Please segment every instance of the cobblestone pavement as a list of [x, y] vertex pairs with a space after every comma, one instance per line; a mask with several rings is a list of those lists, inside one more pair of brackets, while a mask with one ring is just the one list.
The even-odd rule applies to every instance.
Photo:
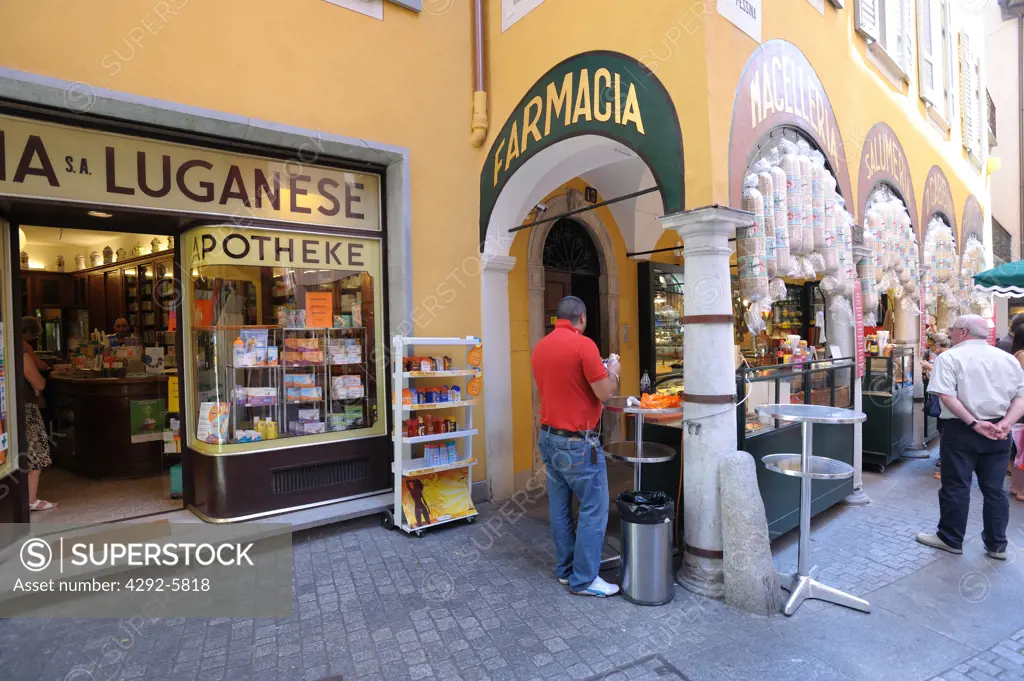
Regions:
[[[537, 493], [523, 492], [514, 503], [484, 505], [476, 525], [455, 524], [418, 538], [383, 530], [373, 519], [347, 523], [295, 535], [293, 617], [274, 620], [157, 620], [134, 630], [115, 620], [0, 620], [0, 665], [5, 681], [234, 680], [458, 681], [481, 680], [725, 681], [755, 679], [941, 681], [1024, 681], [1024, 560], [1013, 560], [1024, 547], [1024, 505], [1014, 503], [1011, 519], [1011, 561], [999, 564], [984, 557], [980, 539], [980, 493], [975, 489], [965, 555], [952, 556], [915, 544], [913, 534], [933, 528], [938, 515], [933, 460], [904, 460], [881, 475], [864, 473], [870, 506], [838, 506], [816, 519], [812, 544], [813, 562], [821, 566], [819, 580], [868, 598], [874, 610], [868, 615], [813, 601], [805, 603], [794, 617], [754, 618], [677, 588], [674, 602], [654, 609], [635, 606], [620, 598], [602, 600], [572, 596], [552, 578], [548, 528], [533, 516], [546, 502]], [[787, 535], [774, 544], [777, 566], [788, 571], [795, 565], [795, 536]]]

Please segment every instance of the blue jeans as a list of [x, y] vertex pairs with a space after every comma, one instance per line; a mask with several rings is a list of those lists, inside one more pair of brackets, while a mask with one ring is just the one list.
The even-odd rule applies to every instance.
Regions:
[[[555, 547], [556, 577], [568, 579], [571, 590], [582, 590], [591, 584], [598, 576], [608, 517], [609, 493], [605, 458], [599, 446], [582, 439], [568, 438], [541, 431], [538, 444], [546, 467], [549, 516]], [[579, 501], [578, 521], [574, 531], [571, 506], [574, 493]]]

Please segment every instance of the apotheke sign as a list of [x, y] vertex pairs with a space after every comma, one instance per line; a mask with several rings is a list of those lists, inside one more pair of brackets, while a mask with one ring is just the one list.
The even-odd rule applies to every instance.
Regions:
[[240, 228], [226, 225], [197, 228], [186, 233], [183, 238], [187, 245], [186, 260], [191, 268], [221, 265], [244, 265], [262, 267], [279, 267], [330, 270], [365, 271], [376, 277], [379, 271], [380, 249], [378, 240]]
[[380, 189], [378, 176], [310, 165], [304, 161], [305, 152], [290, 161], [272, 160], [25, 119], [0, 116], [0, 196], [73, 202], [94, 206], [119, 206], [232, 217], [236, 219], [253, 218], [379, 231], [380, 227]]

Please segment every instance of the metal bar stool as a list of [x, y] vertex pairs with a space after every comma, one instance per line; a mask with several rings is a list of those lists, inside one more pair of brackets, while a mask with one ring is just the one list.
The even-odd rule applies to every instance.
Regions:
[[813, 424], [849, 424], [865, 421], [865, 413], [852, 410], [818, 405], [792, 404], [777, 404], [757, 407], [757, 412], [781, 421], [801, 423], [802, 432], [802, 452], [798, 454], [773, 454], [762, 457], [766, 468], [774, 472], [800, 478], [801, 492], [797, 573], [790, 575], [779, 574], [781, 585], [791, 594], [784, 608], [784, 614], [791, 617], [805, 599], [819, 599], [865, 612], [872, 610], [867, 601], [816, 581], [817, 566], [808, 568], [812, 495], [811, 484], [813, 479], [832, 480], [853, 477], [853, 466], [829, 457], [812, 456]]

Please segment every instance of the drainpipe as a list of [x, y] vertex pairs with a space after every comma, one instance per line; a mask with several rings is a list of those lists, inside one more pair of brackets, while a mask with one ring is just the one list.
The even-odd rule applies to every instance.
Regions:
[[481, 147], [486, 139], [489, 126], [487, 112], [487, 96], [484, 83], [484, 68], [485, 62], [483, 29], [484, 21], [482, 0], [473, 0], [473, 10], [474, 34], [473, 38], [474, 48], [474, 80], [473, 111], [471, 125], [471, 142], [474, 147]]
[[1018, 216], [1019, 246], [1021, 257], [1024, 257], [1024, 16], [1018, 16], [1017, 21], [1018, 55], [1018, 78], [1017, 82], [1018, 92], [1018, 151], [1019, 211]]

